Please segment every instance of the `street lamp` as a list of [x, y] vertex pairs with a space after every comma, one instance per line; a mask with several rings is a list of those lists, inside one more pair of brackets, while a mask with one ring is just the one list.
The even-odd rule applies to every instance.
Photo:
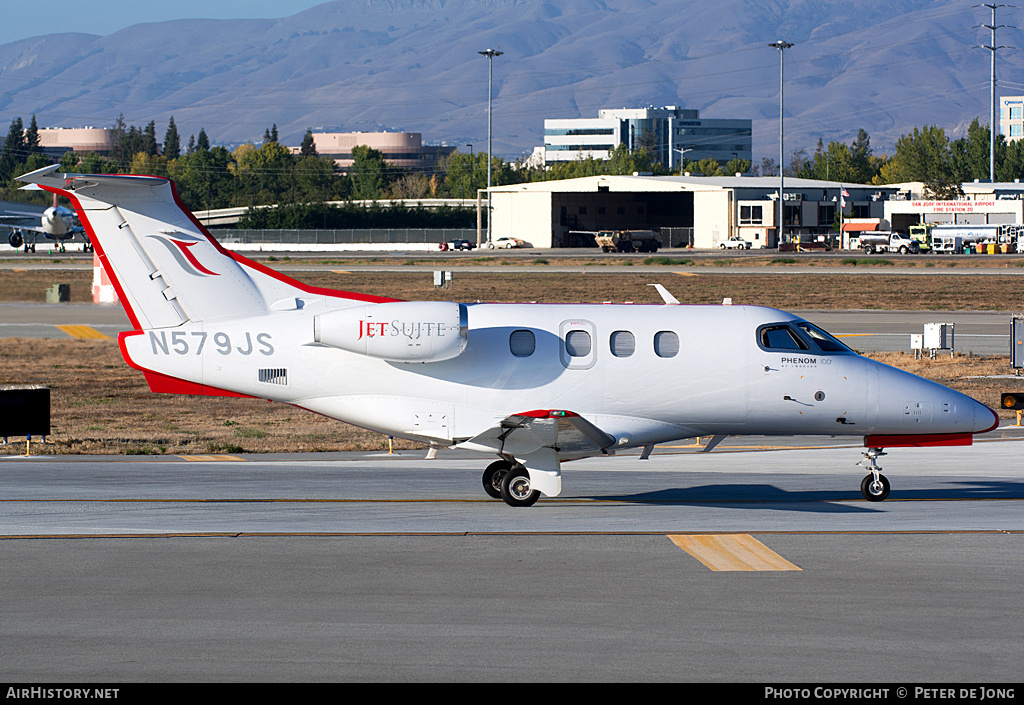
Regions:
[[487, 160], [487, 238], [488, 242], [492, 242], [492, 212], [491, 207], [492, 165], [491, 161], [492, 149], [492, 107], [493, 63], [493, 58], [501, 56], [503, 52], [491, 49], [478, 52], [478, 53], [488, 58], [489, 69], [488, 76], [488, 137]]
[[784, 178], [783, 171], [784, 150], [783, 111], [783, 64], [784, 50], [791, 48], [793, 44], [779, 39], [777, 42], [769, 44], [770, 47], [777, 48], [780, 52], [780, 96], [779, 147], [780, 152], [779, 167], [779, 242], [780, 245], [784, 238], [784, 205], [783, 200]]

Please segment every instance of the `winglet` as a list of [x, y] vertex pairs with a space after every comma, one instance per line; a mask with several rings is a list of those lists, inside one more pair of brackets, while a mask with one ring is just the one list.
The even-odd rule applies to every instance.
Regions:
[[662, 284], [649, 284], [649, 286], [655, 287], [666, 305], [680, 305], [680, 303]]

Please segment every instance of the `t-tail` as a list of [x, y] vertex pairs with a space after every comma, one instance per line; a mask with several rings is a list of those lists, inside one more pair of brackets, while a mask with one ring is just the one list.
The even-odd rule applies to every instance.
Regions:
[[260, 315], [294, 297], [311, 294], [336, 296], [361, 301], [381, 302], [389, 299], [309, 287], [223, 248], [180, 202], [172, 181], [163, 177], [58, 173], [56, 164], [19, 177], [21, 181], [33, 184], [71, 200], [136, 330], [173, 327], [184, 323]]
[[[176, 342], [206, 339], [201, 334], [215, 330], [219, 322], [260, 320], [276, 311], [295, 310], [311, 299], [331, 299], [340, 307], [394, 301], [384, 298], [308, 286], [223, 248], [180, 201], [171, 179], [149, 176], [59, 173], [55, 164], [17, 178], [22, 181], [68, 198], [73, 204], [135, 330], [121, 335], [120, 342], [126, 361], [145, 372], [152, 390], [210, 394], [223, 392], [198, 380], [203, 374], [178, 365], [168, 370], [153, 369], [159, 359], [142, 362], [135, 348], [172, 349]], [[144, 343], [143, 330], [151, 338]], [[255, 333], [248, 344], [255, 343]]]

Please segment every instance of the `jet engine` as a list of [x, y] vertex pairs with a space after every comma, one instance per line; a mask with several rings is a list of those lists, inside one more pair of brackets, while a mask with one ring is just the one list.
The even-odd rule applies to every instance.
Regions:
[[464, 305], [451, 302], [391, 302], [356, 306], [313, 316], [314, 342], [332, 347], [389, 361], [404, 362], [433, 362], [451, 359], [458, 356], [465, 348], [467, 341], [467, 315]]

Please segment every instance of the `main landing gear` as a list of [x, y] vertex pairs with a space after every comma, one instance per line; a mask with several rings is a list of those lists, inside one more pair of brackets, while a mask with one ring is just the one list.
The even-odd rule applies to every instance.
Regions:
[[493, 498], [501, 499], [511, 506], [516, 507], [525, 507], [532, 506], [540, 498], [540, 491], [532, 489], [528, 471], [522, 464], [509, 460], [502, 459], [491, 463], [483, 473], [482, 481], [485, 492]]
[[862, 454], [866, 457], [857, 464], [868, 469], [869, 474], [864, 477], [861, 483], [861, 492], [865, 499], [872, 502], [881, 502], [888, 496], [890, 489], [890, 484], [886, 477], [879, 472], [881, 468], [875, 462], [877, 457], [885, 455], [882, 448], [870, 448]]

